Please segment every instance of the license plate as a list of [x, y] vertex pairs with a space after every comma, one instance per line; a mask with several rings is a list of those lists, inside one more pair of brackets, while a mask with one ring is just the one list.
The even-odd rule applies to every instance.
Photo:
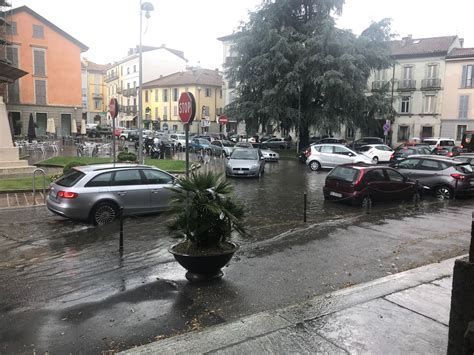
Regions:
[[342, 197], [342, 194], [340, 193], [330, 191], [332, 192], [328, 193], [331, 195], [329, 196], [332, 196], [340, 198]]
[[238, 174], [244, 174], [244, 171], [237, 171]]

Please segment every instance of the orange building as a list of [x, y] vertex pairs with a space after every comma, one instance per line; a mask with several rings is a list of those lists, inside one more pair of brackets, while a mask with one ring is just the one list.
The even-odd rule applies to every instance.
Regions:
[[82, 114], [81, 53], [88, 50], [86, 46], [25, 5], [11, 10], [11, 45], [7, 50], [7, 57], [13, 65], [29, 73], [10, 86], [8, 91], [7, 108], [13, 120], [14, 126], [18, 126], [15, 122], [21, 122], [21, 134], [26, 135], [30, 113], [34, 116], [37, 126], [37, 136], [45, 135], [48, 119], [54, 118], [57, 136], [70, 136], [75, 130], [74, 123], [80, 123]]

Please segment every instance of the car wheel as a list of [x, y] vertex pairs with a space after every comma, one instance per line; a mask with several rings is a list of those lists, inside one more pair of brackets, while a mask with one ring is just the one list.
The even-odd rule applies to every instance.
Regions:
[[369, 196], [365, 196], [362, 201], [362, 204], [361, 204], [363, 208], [371, 208], [373, 203], [372, 198]]
[[319, 162], [314, 160], [309, 163], [309, 166], [312, 171], [316, 171], [320, 170], [321, 166]]
[[378, 164], [379, 160], [379, 158], [375, 156], [375, 157], [372, 158], [372, 160], [374, 164]]
[[110, 202], [99, 202], [94, 208], [91, 214], [92, 222], [96, 225], [104, 225], [112, 222], [118, 215], [118, 211], [117, 207], [114, 203]]
[[439, 186], [441, 187], [437, 187], [434, 192], [437, 199], [442, 200], [448, 200], [453, 198], [454, 196], [453, 190], [450, 187], [446, 186]]

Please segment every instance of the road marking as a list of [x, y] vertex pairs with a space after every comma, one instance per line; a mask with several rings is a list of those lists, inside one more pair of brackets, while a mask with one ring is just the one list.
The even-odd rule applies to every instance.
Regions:
[[29, 206], [30, 206], [26, 193], [23, 193], [24, 199], [25, 197], [26, 205]]
[[6, 195], [7, 199], [7, 203], [8, 207], [10, 207], [9, 196], [8, 192]]
[[17, 193], [15, 193], [15, 197], [17, 205], [20, 206], [20, 204], [18, 198]]

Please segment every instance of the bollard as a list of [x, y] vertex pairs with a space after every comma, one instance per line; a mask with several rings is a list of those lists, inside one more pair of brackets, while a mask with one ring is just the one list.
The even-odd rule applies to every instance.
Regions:
[[470, 341], [472, 337], [472, 326], [469, 327], [469, 324], [474, 321], [474, 289], [474, 213], [473, 211], [471, 225], [471, 232], [470, 253], [468, 258], [460, 259], [456, 260], [454, 265], [450, 315], [449, 322], [448, 348], [447, 355], [468, 354], [472, 345]]
[[308, 221], [307, 220], [307, 194], [305, 191], [304, 196], [304, 222]]
[[123, 251], [123, 220], [124, 222], [123, 213], [123, 207], [121, 207], [120, 210], [120, 217], [119, 215], [120, 221], [120, 234], [119, 247], [119, 251]]

